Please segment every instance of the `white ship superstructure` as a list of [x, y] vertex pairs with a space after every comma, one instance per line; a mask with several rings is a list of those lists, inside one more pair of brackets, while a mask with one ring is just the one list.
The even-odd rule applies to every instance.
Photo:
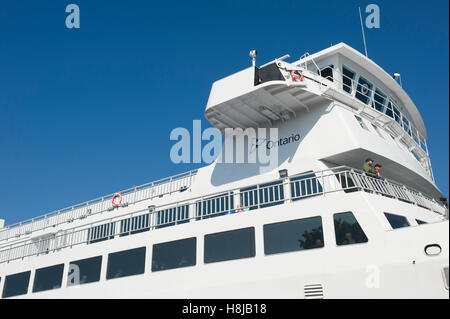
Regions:
[[[418, 109], [397, 81], [371, 60], [342, 43], [311, 55], [305, 54], [297, 61], [288, 63], [285, 56], [258, 67], [252, 66], [215, 82], [212, 87], [205, 114], [210, 123], [223, 132], [227, 128], [277, 128], [279, 141], [265, 141], [259, 146], [278, 149], [278, 163], [276, 167], [262, 172], [259, 163], [235, 164], [214, 162], [206, 167], [112, 194], [0, 229], [0, 290], [2, 298], [392, 298], [448, 298], [448, 269], [449, 239], [448, 207], [440, 200], [443, 196], [435, 183], [426, 141], [427, 133]], [[367, 157], [382, 164], [382, 178], [360, 171]]]

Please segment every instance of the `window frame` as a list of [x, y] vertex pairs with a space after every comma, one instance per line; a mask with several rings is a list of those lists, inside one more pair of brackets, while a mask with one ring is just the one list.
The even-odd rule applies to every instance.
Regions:
[[[251, 227], [246, 227], [216, 232], [203, 235], [203, 262], [206, 266], [206, 264], [214, 264], [222, 262], [227, 262], [246, 259], [255, 258], [256, 256], [256, 231], [254, 226], [249, 226]], [[212, 236], [221, 234], [232, 233], [238, 231], [243, 231], [245, 230], [250, 230], [250, 236], [251, 234], [250, 243], [250, 252], [249, 256], [242, 257], [229, 259], [223, 259], [211, 261], [207, 261], [207, 254], [207, 237], [211, 238]]]
[[[193, 237], [182, 238], [180, 239], [163, 242], [153, 244], [152, 246], [151, 267], [151, 272], [157, 272], [169, 270], [173, 270], [182, 268], [191, 267], [195, 267], [197, 264], [197, 237], [193, 236]], [[184, 241], [184, 242], [191, 241], [193, 240], [194, 254], [194, 263], [192, 264], [187, 265], [168, 268], [162, 269], [154, 269], [155, 253], [158, 250], [154, 248], [156, 247], [161, 247], [164, 245], [168, 245], [178, 243]]]
[[[62, 264], [58, 264], [50, 266], [40, 268], [35, 270], [34, 273], [33, 283], [31, 292], [33, 293], [37, 293], [41, 292], [54, 290], [63, 288], [63, 285], [62, 287], [64, 277], [65, 263], [60, 263]], [[55, 288], [46, 289], [40, 290], [37, 289], [38, 284], [41, 279], [39, 277], [39, 272], [43, 272], [44, 271], [49, 270], [52, 268], [56, 268], [58, 267], [62, 267], [60, 271], [61, 271], [60, 277], [59, 280], [59, 287]]]
[[[375, 89], [373, 93], [373, 103], [374, 109], [384, 114], [386, 114], [387, 104], [388, 100], [388, 96], [378, 87], [375, 87]], [[379, 102], [376, 98], [377, 96], [382, 98], [383, 99], [383, 103]], [[380, 111], [377, 107], [377, 105], [379, 105], [381, 106], [381, 110]]]
[[[373, 87], [374, 87], [373, 83], [366, 79], [364, 76], [360, 75], [358, 79], [358, 83], [356, 87], [355, 94], [355, 98], [357, 99], [364, 104], [369, 105], [367, 106], [372, 106], [373, 96]], [[367, 84], [368, 93], [370, 93], [367, 95], [362, 92], [362, 90], [358, 90], [358, 86], [362, 88], [364, 84]], [[361, 99], [356, 96], [359, 94], [362, 96], [367, 98], [367, 101], [365, 102]], [[361, 81], [365, 82], [367, 83], [361, 83]]]
[[[145, 274], [146, 269], [147, 265], [146, 261], [147, 259], [147, 248], [146, 246], [142, 246], [140, 247], [133, 248], [122, 250], [116, 251], [109, 253], [108, 254], [106, 262], [107, 262], [106, 267], [106, 280], [111, 280], [141, 275]], [[141, 265], [142, 269], [143, 269], [142, 272], [135, 273], [128, 275], [123, 275], [118, 277], [114, 276], [110, 276], [110, 269], [111, 265], [110, 264], [112, 255], [117, 256], [118, 254], [133, 251], [137, 251], [139, 250], [143, 250], [144, 252], [143, 265]], [[122, 268], [117, 268], [119, 270]], [[123, 268], [122, 270], [124, 273]]]
[[[98, 282], [102, 280], [101, 274], [102, 276], [103, 256], [104, 255], [98, 255], [96, 256], [88, 257], [86, 258], [69, 261], [68, 266], [69, 268], [67, 272], [66, 272], [67, 276], [66, 284], [65, 288], [68, 288], [76, 286], [80, 286]], [[68, 278], [70, 274], [68, 272], [70, 269], [70, 265], [75, 265], [79, 266], [75, 263], [79, 262], [78, 263], [87, 261], [89, 260], [98, 260], [100, 261], [100, 265], [98, 275], [98, 280], [95, 280], [83, 283], [75, 284], [70, 284]], [[80, 279], [81, 282], [81, 277]], [[80, 275], [81, 276], [81, 272]]]
[[[390, 226], [392, 230], [395, 230], [403, 228], [411, 227], [411, 224], [407, 217], [402, 215], [395, 214], [387, 212], [383, 212], [384, 215]], [[395, 227], [395, 229], [393, 225], [392, 224], [390, 219], [389, 221], [388, 215], [394, 216], [396, 217], [400, 217], [404, 218], [408, 225], [407, 226]]]
[[369, 128], [368, 128], [363, 119], [359, 116], [355, 114], [354, 115], [354, 116], [361, 128], [370, 132]]
[[[342, 81], [343, 81], [342, 85], [343, 91], [353, 96], [355, 94], [353, 94], [355, 90], [354, 89], [354, 85], [356, 77], [356, 72], [354, 71], [350, 68], [343, 64], [342, 67]], [[345, 69], [351, 73], [353, 73], [353, 77], [351, 78], [344, 74], [344, 69]], [[344, 79], [350, 80], [351, 85], [349, 87], [348, 85], [344, 83]], [[347, 89], [344, 88], [349, 88], [349, 92], [345, 90]]]
[[[30, 270], [28, 271], [24, 271], [16, 273], [11, 274], [4, 276], [3, 283], [3, 287], [1, 297], [2, 295], [2, 299], [10, 298], [18, 296], [22, 296], [26, 295], [30, 293], [30, 292], [31, 272]], [[28, 275], [25, 293], [16, 294], [14, 295], [5, 296], [5, 291], [7, 287], [8, 279], [9, 278], [13, 276], [24, 275], [26, 276], [27, 273]]]
[[[325, 237], [323, 218], [321, 215], [315, 215], [313, 216], [312, 216], [283, 221], [277, 222], [268, 223], [263, 225], [263, 244], [264, 256], [269, 256], [283, 254], [296, 253], [304, 251], [312, 251], [317, 249], [321, 249], [325, 248]], [[280, 251], [269, 253], [268, 252], [266, 248], [266, 227], [268, 227], [279, 224], [285, 224], [295, 222], [297, 222], [309, 219], [316, 219], [318, 218], [320, 222], [321, 231], [322, 235], [321, 241], [322, 239], [322, 246], [320, 247], [302, 248], [304, 249], [288, 250]]]
[[[345, 211], [343, 212], [333, 213], [333, 224], [334, 236], [336, 247], [341, 247], [364, 244], [368, 244], [370, 240], [360, 223], [353, 212], [354, 211]], [[351, 214], [355, 220], [363, 234], [366, 239], [366, 241], [351, 243], [353, 244], [338, 244], [336, 226], [335, 221], [336, 223], [336, 218], [335, 220], [336, 215], [340, 215], [341, 214]]]

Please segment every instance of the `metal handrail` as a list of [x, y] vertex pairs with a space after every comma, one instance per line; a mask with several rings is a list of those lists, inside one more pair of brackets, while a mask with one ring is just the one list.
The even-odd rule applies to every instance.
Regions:
[[[26, 220], [5, 227], [0, 230], [0, 241], [11, 238], [18, 235], [21, 235], [20, 230], [17, 235], [10, 232], [22, 226], [32, 227], [31, 231], [29, 228], [24, 232], [26, 233], [35, 231], [58, 225], [62, 223], [69, 222], [74, 218], [78, 218], [80, 216], [68, 216], [69, 213], [79, 209], [85, 209], [80, 211], [80, 215], [93, 215], [108, 210], [110, 207], [104, 204], [111, 200], [116, 193], [105, 195], [89, 201], [84, 202], [80, 204], [74, 205]], [[196, 175], [197, 170], [193, 170], [175, 175], [123, 190], [119, 192], [125, 197], [126, 195], [129, 199], [134, 194], [133, 203], [148, 199], [163, 194], [171, 193], [178, 190], [173, 189], [169, 186], [168, 190], [164, 191], [160, 194], [151, 193], [143, 198], [136, 198], [137, 193], [141, 191], [147, 190], [168, 184], [174, 185], [175, 184], [184, 178], [189, 178], [189, 182], [191, 182], [192, 177]], [[101, 207], [96, 211], [92, 211], [95, 204], [100, 204]], [[54, 218], [54, 222], [50, 222], [50, 218], [55, 217], [66, 217], [70, 217], [65, 219], [59, 218]], [[88, 209], [92, 209], [89, 213]]]
[[[389, 116], [384, 112], [382, 112], [371, 106], [371, 103], [367, 104], [357, 99], [360, 102], [373, 108], [374, 110], [391, 118], [410, 136], [411, 136], [416, 143], [419, 147], [423, 149], [422, 142], [425, 143], [426, 139], [422, 137], [420, 133], [417, 129], [411, 122], [399, 109], [396, 102], [389, 96], [384, 96], [377, 93], [376, 90], [367, 88], [367, 91], [371, 93], [368, 98], [370, 102], [378, 103], [374, 98], [375, 95], [385, 99], [385, 104], [381, 104], [385, 110], [389, 109], [387, 104], [391, 103], [392, 111], [394, 117]], [[343, 86], [351, 88], [353, 93], [353, 91], [368, 96], [363, 92], [358, 90], [357, 87], [359, 83], [355, 80], [349, 77], [344, 74], [339, 70], [330, 66], [328, 66], [318, 71], [329, 68], [335, 72], [340, 76], [347, 79], [351, 82], [351, 86], [350, 86], [339, 80], [339, 77], [326, 77], [325, 79], [335, 82]], [[397, 110], [399, 114], [396, 114], [393, 109], [394, 105]], [[399, 122], [395, 120], [395, 116], [399, 116], [400, 120]], [[404, 122], [404, 118], [409, 124], [408, 126]], [[344, 91], [341, 87], [341, 90], [348, 94], [350, 93]], [[418, 143], [415, 138], [416, 138], [420, 141]], [[351, 93], [350, 95], [356, 99]], [[425, 148], [424, 151], [428, 151]], [[411, 135], [409, 133], [410, 130]]]
[[[410, 121], [399, 109], [395, 101], [389, 96], [383, 96], [379, 94], [373, 89], [367, 89], [367, 94], [357, 89], [358, 82], [340, 72], [340, 70], [327, 66], [321, 70], [329, 68], [338, 74], [338, 77], [324, 77], [309, 70], [305, 70], [310, 73], [321, 87], [330, 87], [330, 83], [336, 83], [339, 85], [333, 85], [332, 88], [344, 92], [366, 108], [370, 107], [372, 111], [379, 113], [382, 116], [386, 116], [391, 119], [390, 124], [397, 126], [404, 132], [401, 136], [406, 138], [415, 145], [414, 147], [422, 152], [415, 153], [415, 156], [420, 158], [419, 162], [425, 169], [430, 176], [430, 177], [434, 179], [430, 161], [426, 139], [422, 137], [420, 133]], [[379, 111], [372, 103], [378, 103], [374, 98], [375, 95], [385, 98], [385, 103], [381, 104], [384, 110], [391, 110], [394, 116], [392, 117], [384, 112]], [[353, 92], [357, 92], [363, 95], [367, 95], [369, 93], [368, 99], [369, 104], [365, 103], [354, 96]], [[342, 81], [340, 81], [339, 75], [347, 79], [351, 82], [351, 85], [347, 85]], [[352, 92], [350, 94], [343, 89], [344, 86], [351, 88]], [[327, 84], [324, 84], [324, 80], [331, 82]], [[409, 123], [406, 126], [404, 119]], [[389, 103], [391, 104], [391, 108], [388, 107]], [[399, 121], [395, 120], [398, 116]], [[395, 134], [393, 131], [391, 134]]]
[[[136, 232], [174, 225], [192, 221], [200, 221], [207, 218], [232, 214], [238, 211], [243, 211], [291, 202], [314, 196], [344, 191], [365, 191], [399, 200], [423, 207], [442, 215], [446, 214], [445, 207], [438, 203], [433, 199], [414, 189], [387, 179], [371, 176], [361, 171], [344, 166], [324, 170], [293, 175], [286, 179], [276, 179], [264, 184], [256, 184], [174, 202], [158, 206], [151, 211], [143, 209], [60, 231], [56, 233], [43, 235], [40, 239], [30, 239], [20, 242], [13, 243], [0, 249], [0, 263], [35, 255], [45, 254], [81, 244], [91, 244], [97, 241], [115, 238]], [[244, 198], [254, 198], [246, 204]], [[179, 214], [180, 210], [188, 214]]]

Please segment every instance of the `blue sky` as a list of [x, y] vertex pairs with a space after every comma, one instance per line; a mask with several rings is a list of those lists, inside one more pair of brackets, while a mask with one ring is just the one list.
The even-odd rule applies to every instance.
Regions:
[[[177, 127], [191, 128], [193, 119], [202, 119], [203, 129], [209, 126], [203, 115], [212, 82], [250, 65], [249, 49], [258, 49], [257, 63], [261, 64], [288, 53], [295, 59], [307, 51], [312, 53], [342, 41], [363, 52], [363, 46], [358, 11], [373, 2], [380, 7], [381, 21], [380, 29], [366, 29], [368, 55], [389, 73], [401, 72], [404, 88], [419, 108], [428, 130], [430, 154], [437, 184], [447, 197], [449, 192], [449, 113], [449, 14], [448, 1], [185, 1], [181, 2], [56, 0], [25, 1], [15, 0], [1, 0], [0, 5], [0, 186], [1, 201], [0, 216], [10, 224], [93, 198], [201, 166], [197, 164], [173, 164], [168, 155], [174, 142], [169, 140], [170, 131]], [[81, 29], [67, 29], [65, 7], [71, 3], [78, 4], [81, 12]]]

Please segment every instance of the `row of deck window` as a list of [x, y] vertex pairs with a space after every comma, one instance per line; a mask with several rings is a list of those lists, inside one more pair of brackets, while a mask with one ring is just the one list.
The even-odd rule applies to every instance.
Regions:
[[[264, 254], [268, 255], [320, 248], [324, 247], [324, 241], [321, 216], [306, 218], [263, 225]], [[204, 263], [208, 264], [232, 260], [255, 257], [255, 227], [238, 229], [204, 235]], [[173, 241], [154, 244], [152, 249], [151, 268], [152, 272], [164, 271], [177, 268], [195, 266], [197, 262], [197, 237], [192, 237]], [[145, 273], [146, 257], [146, 247], [140, 247], [134, 249], [110, 253], [107, 261], [106, 280], [141, 274]], [[67, 286], [80, 285], [100, 281], [100, 276], [103, 256], [94, 257], [70, 262], [68, 268]], [[334, 215], [336, 242], [337, 246], [367, 242], [368, 239], [351, 211]], [[64, 263], [36, 270], [32, 289], [32, 293], [61, 288], [64, 269]], [[4, 298], [27, 294], [31, 271], [20, 273], [6, 276], [2, 296]]]
[[[321, 216], [305, 218], [268, 224], [263, 226], [264, 255], [268, 255], [320, 248], [325, 247]], [[204, 235], [204, 264], [255, 257], [255, 227], [238, 229]], [[153, 244], [151, 271], [156, 272], [196, 265], [197, 247], [197, 237], [192, 237], [173, 241]], [[146, 246], [108, 254], [106, 280], [110, 280], [123, 277], [144, 274], [146, 262]], [[368, 242], [368, 239], [352, 212], [334, 213], [334, 223], [335, 237], [337, 246], [349, 245]], [[67, 287], [100, 281], [103, 255], [70, 262], [67, 273]], [[32, 289], [32, 293], [61, 288], [65, 264], [36, 269]], [[27, 294], [31, 274], [31, 270], [6, 276], [2, 296], [4, 298]], [[393, 229], [410, 226], [406, 217], [389, 213], [384, 213]], [[427, 222], [415, 219], [419, 225]]]

